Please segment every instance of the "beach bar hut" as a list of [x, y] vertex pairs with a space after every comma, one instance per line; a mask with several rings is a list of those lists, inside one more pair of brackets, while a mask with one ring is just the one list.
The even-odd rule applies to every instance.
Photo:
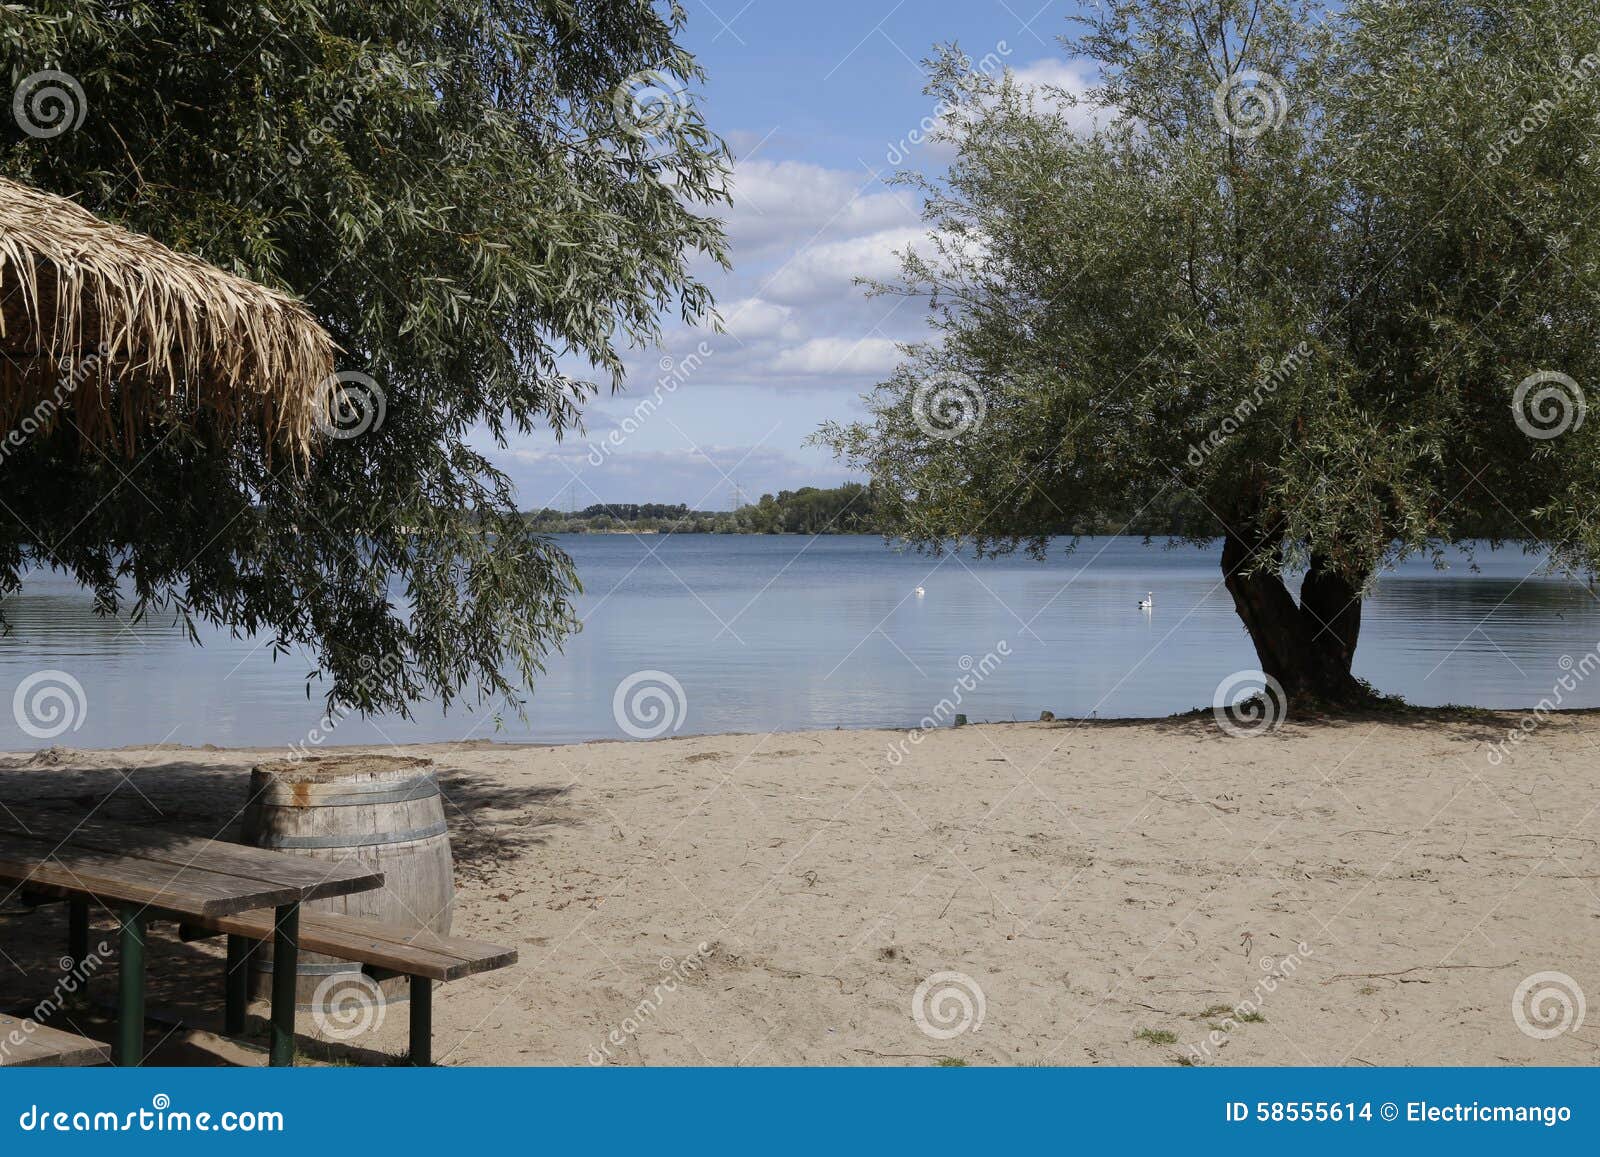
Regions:
[[180, 253], [147, 236], [105, 222], [69, 200], [0, 177], [0, 443], [13, 450], [25, 439], [74, 429], [84, 442], [131, 459], [146, 436], [161, 437], [173, 423], [203, 422], [212, 437], [260, 439], [266, 453], [309, 454], [333, 369], [334, 343], [303, 305], [293, 298]]

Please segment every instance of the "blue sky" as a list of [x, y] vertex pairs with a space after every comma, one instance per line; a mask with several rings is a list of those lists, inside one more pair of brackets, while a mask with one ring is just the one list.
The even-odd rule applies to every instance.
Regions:
[[[730, 332], [724, 337], [670, 323], [661, 348], [632, 355], [627, 391], [598, 398], [586, 412], [587, 432], [558, 444], [544, 432], [517, 439], [491, 456], [516, 480], [523, 508], [629, 501], [683, 502], [700, 509], [728, 509], [734, 504], [732, 481], [750, 497], [807, 484], [834, 485], [848, 477], [827, 451], [804, 444], [823, 420], [860, 414], [859, 396], [887, 373], [899, 356], [895, 344], [922, 336], [924, 319], [916, 303], [862, 296], [852, 277], [893, 275], [896, 252], [920, 236], [919, 207], [910, 191], [884, 183], [898, 162], [936, 172], [946, 160], [932, 145], [911, 145], [910, 136], [934, 110], [920, 65], [938, 42], [955, 40], [970, 57], [1004, 63], [1026, 81], [1082, 89], [1086, 77], [1056, 42], [1079, 5], [1059, 0], [682, 0], [690, 16], [684, 40], [706, 69], [707, 81], [688, 94], [710, 126], [733, 146], [735, 204], [727, 216], [734, 271], [708, 274]], [[639, 421], [630, 420], [641, 400], [660, 396]], [[679, 368], [661, 390], [663, 357]]]

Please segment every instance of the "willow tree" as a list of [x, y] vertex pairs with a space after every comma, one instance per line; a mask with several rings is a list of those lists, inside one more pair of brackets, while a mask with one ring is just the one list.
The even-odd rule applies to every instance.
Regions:
[[726, 152], [692, 107], [697, 66], [677, 42], [683, 11], [638, 0], [259, 0], [253, 3], [45, 1], [0, 9], [0, 73], [10, 105], [0, 148], [0, 171], [238, 274], [300, 296], [341, 348], [326, 435], [309, 465], [218, 434], [205, 413], [124, 433], [133, 455], [120, 461], [85, 446], [68, 405], [0, 462], [0, 594], [15, 590], [29, 565], [58, 566], [92, 588], [103, 609], [167, 610], [311, 650], [335, 705], [403, 711], [418, 696], [516, 695], [575, 621], [569, 601], [577, 580], [566, 556], [524, 527], [510, 483], [479, 447], [519, 430], [573, 430], [596, 379], [617, 386], [627, 344], [651, 342], [663, 314], [706, 321], [710, 295], [689, 269], [697, 256], [723, 261], [723, 233], [706, 209], [724, 199]]
[[1221, 573], [1265, 670], [1293, 697], [1352, 703], [1370, 693], [1351, 673], [1364, 595], [1375, 575], [1408, 554], [1440, 555], [1476, 535], [1543, 543], [1562, 565], [1592, 570], [1599, 555], [1600, 443], [1582, 392], [1600, 381], [1600, 8], [1575, 0], [1354, 2], [1330, 9], [1266, 0], [1113, 2], [1064, 46], [1099, 79], [1083, 100], [971, 76], [953, 48], [936, 60], [934, 91], [958, 107], [944, 129], [955, 159], [942, 178], [908, 178], [924, 193], [930, 241], [905, 256], [902, 280], [879, 289], [926, 299], [933, 332], [869, 398], [867, 421], [825, 427], [823, 438], [877, 481], [895, 532], [934, 549], [956, 537], [987, 551], [1044, 550], [1081, 518], [1181, 498], [1205, 513], [1184, 537], [1222, 543]]

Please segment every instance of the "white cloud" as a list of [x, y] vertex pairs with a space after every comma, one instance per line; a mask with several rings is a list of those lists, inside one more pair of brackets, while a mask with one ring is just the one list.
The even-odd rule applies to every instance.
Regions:
[[813, 338], [800, 345], [779, 351], [773, 362], [774, 372], [807, 375], [862, 374], [883, 374], [893, 369], [900, 359], [900, 352], [895, 342], [882, 338], [867, 338], [855, 340], [837, 337]]
[[816, 244], [800, 251], [772, 276], [765, 291], [779, 301], [800, 303], [815, 300], [826, 295], [862, 292], [854, 283], [856, 278], [884, 281], [894, 279], [900, 269], [899, 252], [927, 237], [926, 230], [915, 227], [902, 227], [831, 242]]
[[802, 162], [754, 160], [736, 163], [733, 178], [733, 205], [724, 218], [736, 260], [749, 260], [779, 249], [791, 252], [815, 241], [850, 236], [913, 223], [919, 218], [916, 204], [901, 192], [888, 191], [865, 175]]
[[[864, 188], [854, 173], [805, 163], [752, 161], [739, 166], [743, 200], [729, 221], [733, 273], [707, 272], [726, 332], [718, 336], [692, 327], [672, 325], [663, 337], [662, 347], [679, 357], [704, 340], [714, 351], [684, 388], [767, 386], [860, 391], [864, 376], [882, 375], [898, 361], [894, 343], [922, 337], [922, 313], [897, 297], [869, 299], [854, 279], [893, 280], [901, 267], [896, 253], [927, 239], [912, 202], [903, 196]], [[628, 355], [628, 395], [648, 388], [656, 375], [656, 352], [641, 349]]]
[[[660, 377], [661, 352], [681, 359], [704, 343], [710, 350], [676, 392], [700, 394], [709, 389], [835, 390], [852, 397], [898, 363], [896, 343], [923, 337], [923, 311], [895, 296], [869, 299], [854, 279], [893, 280], [900, 270], [897, 252], [927, 240], [915, 203], [908, 193], [887, 192], [864, 173], [800, 162], [751, 160], [737, 165], [735, 206], [727, 218], [734, 271], [703, 270], [716, 298], [725, 333], [670, 322], [658, 348], [628, 350], [626, 387], [616, 402], [625, 407], [648, 395]], [[604, 397], [589, 407], [592, 436], [605, 433]]]
[[766, 300], [760, 297], [750, 297], [726, 303], [719, 307], [727, 332], [740, 341], [748, 341], [771, 338], [793, 341], [801, 336], [801, 329], [792, 319], [794, 311], [791, 307]]

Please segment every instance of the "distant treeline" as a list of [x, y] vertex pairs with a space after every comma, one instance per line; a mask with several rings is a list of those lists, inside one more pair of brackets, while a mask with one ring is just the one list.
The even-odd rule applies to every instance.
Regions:
[[[543, 533], [704, 533], [737, 534], [884, 534], [884, 525], [872, 487], [855, 482], [834, 488], [805, 487], [762, 495], [759, 501], [732, 511], [693, 511], [685, 504], [645, 503], [597, 503], [572, 513], [548, 508], [524, 514], [534, 528]], [[1048, 532], [1059, 537], [1125, 534], [1206, 538], [1216, 534], [1217, 522], [1190, 493], [1169, 486], [1150, 500], [1129, 502], [1125, 510], [1061, 518]], [[1495, 540], [1518, 538], [1516, 527], [1484, 524], [1463, 536]]]
[[549, 533], [631, 532], [759, 534], [879, 534], [870, 488], [857, 482], [830, 489], [808, 487], [762, 496], [759, 501], [732, 511], [692, 511], [686, 504], [630, 503], [594, 504], [574, 513], [546, 508], [526, 515], [537, 530]]
[[[596, 503], [573, 513], [547, 508], [525, 515], [537, 530], [547, 533], [609, 533], [626, 532], [758, 534], [880, 534], [885, 530], [872, 489], [861, 483], [847, 483], [835, 488], [804, 487], [761, 496], [759, 501], [732, 511], [691, 510], [686, 504], [644, 503]], [[1057, 534], [1169, 534], [1204, 533], [1205, 512], [1168, 493], [1142, 508], [1132, 508], [1125, 514], [1063, 520]]]

